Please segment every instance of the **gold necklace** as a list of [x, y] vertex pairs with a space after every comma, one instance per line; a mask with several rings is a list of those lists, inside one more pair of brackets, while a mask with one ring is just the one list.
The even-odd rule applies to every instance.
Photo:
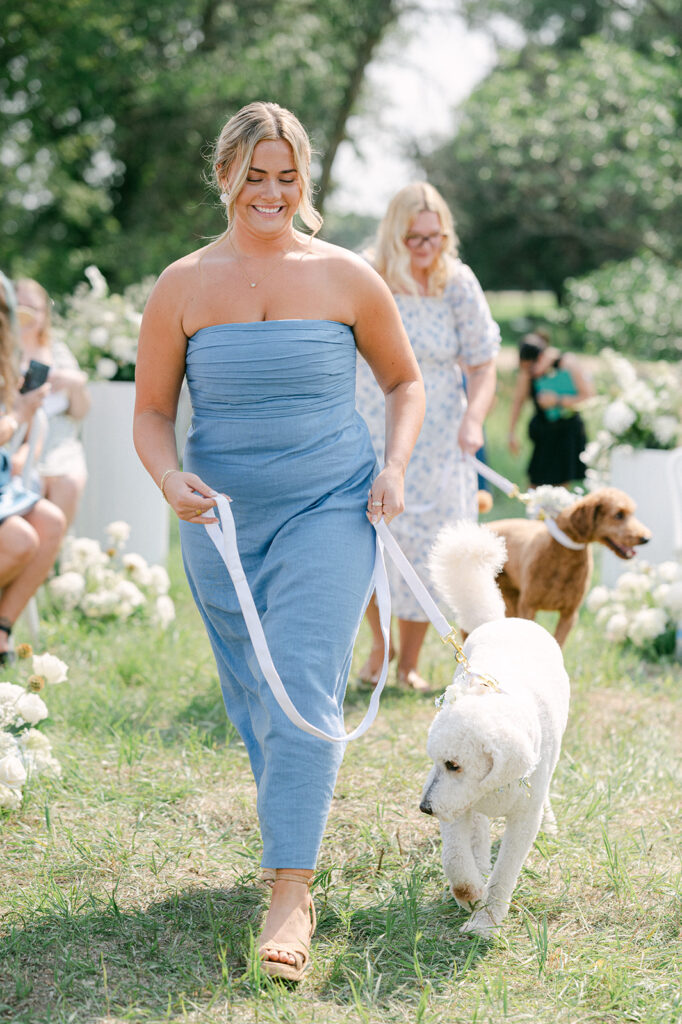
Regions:
[[241, 272], [250, 287], [254, 288], [265, 280], [279, 265], [284, 258], [294, 247], [296, 240], [295, 238], [289, 247], [283, 252], [282, 252], [273, 265], [263, 276], [255, 281], [252, 281], [245, 269], [242, 261], [230, 237], [229, 243]]

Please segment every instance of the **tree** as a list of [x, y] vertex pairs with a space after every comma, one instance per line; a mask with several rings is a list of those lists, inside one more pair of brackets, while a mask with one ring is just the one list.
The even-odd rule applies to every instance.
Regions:
[[310, 131], [319, 154], [323, 203], [334, 153], [345, 135], [347, 119], [358, 101], [364, 72], [383, 34], [398, 18], [403, 0], [325, 0], [161, 0], [63, 0], [57, 5], [37, 0], [11, 0], [0, 28], [0, 170], [0, 213], [6, 238], [4, 268], [36, 276], [52, 291], [70, 290], [88, 263], [97, 263], [115, 288], [153, 272], [221, 230], [215, 199], [203, 180], [203, 157], [228, 115], [253, 98], [272, 99], [293, 109]]
[[551, 43], [555, 48], [568, 49], [579, 47], [582, 39], [594, 35], [627, 45], [642, 52], [651, 52], [653, 41], [666, 37], [679, 44], [682, 39], [682, 13], [678, 4], [671, 0], [572, 0], [571, 4], [563, 0], [461, 0], [462, 13], [472, 26], [494, 32], [499, 17], [517, 24], [530, 40], [537, 43]]
[[420, 158], [430, 180], [442, 191], [456, 213], [465, 253], [487, 288], [551, 288], [560, 295], [565, 277], [580, 275], [610, 260], [626, 259], [642, 248], [667, 261], [680, 260], [680, 187], [676, 175], [682, 154], [678, 125], [679, 81], [672, 45], [661, 43], [655, 58], [595, 37], [583, 40], [579, 49], [561, 53], [551, 50], [527, 50], [523, 60], [495, 70], [473, 94], [457, 114], [454, 138]]

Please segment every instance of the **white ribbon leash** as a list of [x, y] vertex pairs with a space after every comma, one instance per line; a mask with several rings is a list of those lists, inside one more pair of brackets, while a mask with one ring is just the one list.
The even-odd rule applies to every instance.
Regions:
[[[293, 724], [304, 731], [324, 740], [335, 743], [357, 739], [366, 732], [376, 718], [381, 694], [386, 682], [388, 670], [389, 631], [391, 611], [389, 586], [382, 549], [387, 536], [391, 545], [389, 549], [395, 559], [392, 548], [394, 544], [416, 579], [414, 572], [383, 523], [378, 524], [374, 574], [374, 580], [382, 634], [384, 639], [384, 656], [380, 678], [371, 696], [368, 710], [362, 721], [352, 732], [339, 736], [330, 734], [308, 722], [298, 711], [291, 700], [274, 665], [260, 619], [240, 559], [237, 545], [236, 530], [229, 500], [222, 494], [214, 493], [221, 524], [207, 522], [206, 529], [226, 566], [233, 583], [259, 666], [279, 706]], [[448, 632], [450, 628], [441, 615]], [[433, 603], [426, 593], [427, 599]]]

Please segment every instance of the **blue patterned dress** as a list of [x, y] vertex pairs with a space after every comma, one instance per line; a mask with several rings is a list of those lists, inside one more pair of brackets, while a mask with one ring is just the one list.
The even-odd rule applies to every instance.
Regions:
[[[428, 586], [428, 553], [440, 528], [449, 521], [477, 518], [477, 475], [464, 461], [456, 439], [467, 404], [459, 360], [468, 365], [478, 365], [494, 357], [499, 350], [500, 336], [479, 283], [470, 268], [458, 260], [441, 297], [423, 297], [400, 294], [395, 296], [404, 325], [423, 375], [426, 394], [425, 420], [407, 469], [405, 498], [407, 510], [391, 523], [391, 531], [417, 572]], [[385, 416], [383, 395], [365, 361], [358, 359], [356, 404], [359, 411], [368, 424], [379, 463], [383, 465]], [[387, 559], [393, 614], [408, 621], [425, 621], [424, 612], [392, 563]]]
[[[372, 587], [376, 535], [366, 516], [367, 495], [377, 467], [366, 425], [354, 409], [356, 343], [350, 326], [333, 321], [291, 320], [217, 325], [201, 329], [188, 340], [186, 372], [193, 410], [183, 467], [230, 497], [242, 562], [276, 667], [295, 706], [308, 721], [334, 735], [343, 733], [343, 702], [354, 642]], [[257, 787], [257, 804], [263, 842], [263, 866], [271, 868], [314, 868], [344, 747], [297, 730], [278, 707], [260, 671], [228, 572], [204, 527], [180, 522], [182, 550], [189, 583], [213, 647], [227, 711], [246, 746]]]

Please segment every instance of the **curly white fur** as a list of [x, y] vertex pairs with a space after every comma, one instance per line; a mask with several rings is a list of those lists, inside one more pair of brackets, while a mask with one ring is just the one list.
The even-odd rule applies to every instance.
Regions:
[[[426, 750], [434, 763], [421, 796], [420, 809], [439, 818], [443, 843], [443, 867], [458, 904], [475, 912], [461, 929], [486, 936], [499, 927], [506, 916], [518, 875], [544, 818], [547, 829], [555, 825], [547, 792], [557, 762], [568, 713], [569, 684], [559, 646], [543, 628], [529, 620], [503, 618], [505, 608], [493, 579], [504, 559], [504, 545], [491, 544], [492, 534], [486, 528], [464, 523], [449, 527], [438, 536], [431, 564], [434, 579], [444, 599], [454, 607], [461, 628], [472, 630], [464, 646], [470, 669], [457, 668], [448, 699], [431, 724]], [[506, 827], [497, 859], [491, 873], [489, 817], [506, 818]], [[498, 683], [501, 693], [481, 684], [481, 676], [492, 676]]]
[[504, 618], [505, 612], [504, 602], [494, 579], [503, 568], [507, 555], [505, 540], [488, 529], [471, 522], [462, 521], [445, 527], [439, 533], [430, 553], [429, 566], [431, 577], [439, 592], [454, 612], [457, 624], [465, 633], [470, 633], [478, 626], [486, 622]]

